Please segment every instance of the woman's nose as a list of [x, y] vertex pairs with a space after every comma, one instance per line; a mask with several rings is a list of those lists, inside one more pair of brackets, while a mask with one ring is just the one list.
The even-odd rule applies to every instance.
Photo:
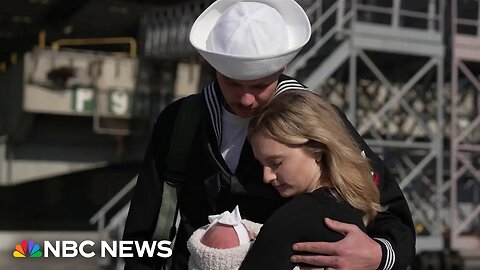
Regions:
[[263, 179], [264, 183], [269, 184], [276, 179], [276, 176], [270, 168], [266, 167], [264, 167], [263, 172], [264, 170], [263, 175], [264, 176]]

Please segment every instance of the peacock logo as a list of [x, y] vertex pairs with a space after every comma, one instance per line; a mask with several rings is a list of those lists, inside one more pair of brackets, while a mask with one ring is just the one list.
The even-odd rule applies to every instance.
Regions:
[[14, 253], [13, 251], [13, 256], [17, 258], [26, 258], [24, 257], [37, 258], [42, 257], [43, 255], [42, 251], [40, 250], [40, 246], [33, 241], [34, 240], [30, 240], [27, 242], [26, 240], [22, 240], [21, 244], [17, 244]]

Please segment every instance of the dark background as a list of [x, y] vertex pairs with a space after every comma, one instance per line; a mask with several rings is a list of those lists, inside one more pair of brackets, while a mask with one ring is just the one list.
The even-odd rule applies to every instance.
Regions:
[[[120, 36], [138, 37], [139, 21], [142, 14], [157, 8], [184, 2], [186, 0], [0, 0], [0, 62], [10, 63], [11, 54], [16, 52], [19, 56], [24, 52], [31, 50], [38, 42], [38, 36], [41, 30], [46, 32], [46, 44], [50, 45], [52, 41], [64, 38], [122, 37]], [[107, 50], [111, 48], [103, 48]]]

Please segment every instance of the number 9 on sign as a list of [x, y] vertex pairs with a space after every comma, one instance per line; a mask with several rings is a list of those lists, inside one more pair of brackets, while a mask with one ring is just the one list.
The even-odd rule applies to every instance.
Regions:
[[122, 116], [129, 114], [130, 110], [130, 93], [126, 91], [118, 90], [111, 90], [110, 93], [110, 110], [112, 114]]

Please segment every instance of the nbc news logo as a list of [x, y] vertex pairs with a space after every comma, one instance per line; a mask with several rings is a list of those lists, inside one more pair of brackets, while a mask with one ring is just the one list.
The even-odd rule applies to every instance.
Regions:
[[[13, 255], [16, 258], [38, 258], [42, 257], [71, 258], [79, 256], [79, 255], [85, 258], [92, 258], [97, 254], [92, 250], [95, 244], [92, 240], [85, 240], [78, 244], [77, 242], [69, 240], [49, 242], [51, 241], [44, 241], [43, 244], [44, 251], [41, 250], [39, 245], [32, 240], [22, 240], [21, 243], [16, 245]], [[172, 255], [171, 242], [171, 241], [163, 240], [159, 241], [113, 241], [110, 243], [106, 241], [100, 241], [100, 255], [103, 259], [108, 256], [121, 258], [138, 256], [139, 257], [156, 257], [167, 258]]]
[[17, 244], [14, 253], [13, 251], [13, 256], [17, 258], [26, 258], [24, 257], [37, 258], [42, 257], [42, 251], [40, 250], [40, 246], [33, 241], [34, 240], [29, 240], [28, 242], [24, 240], [20, 243], [22, 244]]

